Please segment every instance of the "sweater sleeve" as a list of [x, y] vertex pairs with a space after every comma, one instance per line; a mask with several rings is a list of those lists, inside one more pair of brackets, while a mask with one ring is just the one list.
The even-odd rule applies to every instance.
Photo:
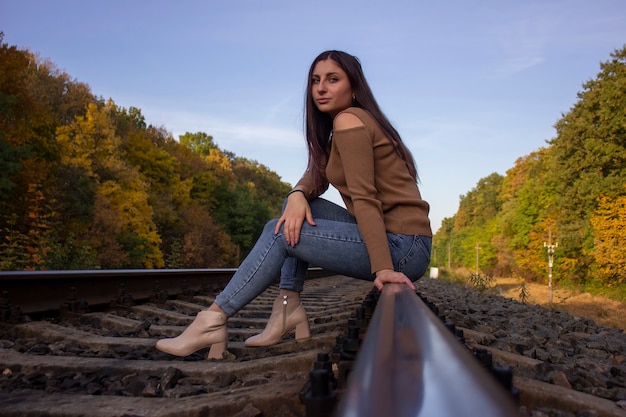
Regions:
[[386, 232], [381, 201], [377, 197], [374, 151], [374, 134], [366, 125], [344, 130], [335, 131], [333, 138], [335, 145], [343, 166], [346, 184], [356, 220], [360, 231], [365, 241], [370, 260], [372, 273], [385, 269], [393, 269], [393, 265]]
[[307, 200], [311, 200], [318, 197], [325, 192], [328, 188], [329, 184], [327, 180], [324, 181], [320, 189], [316, 189], [313, 182], [311, 168], [309, 167], [294, 187], [294, 189], [299, 189], [303, 191]]

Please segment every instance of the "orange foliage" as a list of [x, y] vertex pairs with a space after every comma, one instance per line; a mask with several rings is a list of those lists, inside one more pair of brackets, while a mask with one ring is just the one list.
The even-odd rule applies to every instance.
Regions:
[[620, 196], [612, 199], [602, 195], [598, 200], [598, 206], [596, 211], [591, 218], [591, 223], [593, 227], [594, 237], [594, 248], [593, 255], [598, 266], [598, 277], [604, 282], [608, 284], [622, 284], [626, 283], [626, 276], [623, 271], [626, 271], [626, 259], [623, 254], [626, 253], [626, 196]]

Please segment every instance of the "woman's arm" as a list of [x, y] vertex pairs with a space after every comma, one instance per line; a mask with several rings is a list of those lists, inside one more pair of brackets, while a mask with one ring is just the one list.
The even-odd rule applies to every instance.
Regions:
[[341, 162], [340, 166], [343, 174], [345, 193], [351, 200], [352, 210], [367, 247], [373, 273], [385, 269], [394, 269], [388, 242], [386, 226], [384, 222], [382, 203], [379, 199], [376, 183], [374, 137], [373, 130], [354, 114], [346, 112], [340, 114], [335, 118], [333, 144]]
[[298, 243], [303, 222], [306, 220], [311, 226], [316, 226], [307, 200], [318, 197], [319, 192], [314, 189], [312, 178], [312, 171], [308, 168], [294, 188], [288, 193], [286, 205], [281, 216], [278, 220], [275, 230], [275, 235], [279, 232], [282, 225], [286, 242], [293, 247]]
[[304, 193], [297, 189], [297, 191], [290, 193], [287, 199], [287, 203], [280, 218], [278, 220], [274, 233], [278, 234], [282, 225], [283, 227], [283, 231], [287, 244], [293, 247], [298, 243], [302, 225], [305, 219], [310, 225], [315, 226], [315, 224], [310, 207]]
[[363, 121], [353, 114], [349, 113], [340, 113], [335, 119], [334, 125], [335, 131], [335, 145], [340, 155], [343, 166], [346, 184], [349, 191], [353, 206], [354, 214], [368, 249], [373, 272], [376, 276], [373, 284], [381, 291], [385, 283], [404, 283], [414, 290], [414, 285], [404, 273], [394, 271], [386, 231], [382, 209], [382, 202], [377, 198], [374, 143]]

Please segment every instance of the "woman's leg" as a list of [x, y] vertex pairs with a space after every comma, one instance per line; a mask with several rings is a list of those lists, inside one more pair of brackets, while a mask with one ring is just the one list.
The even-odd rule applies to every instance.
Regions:
[[[294, 247], [287, 245], [281, 228], [278, 234], [274, 234], [277, 219], [268, 222], [253, 249], [243, 262], [227, 286], [216, 298], [216, 303], [228, 316], [232, 316], [273, 283], [278, 276], [286, 260], [291, 257], [339, 274], [361, 279], [373, 280], [374, 276], [371, 272], [369, 257], [364, 240], [354, 219], [338, 206], [324, 200], [319, 199], [312, 202], [312, 208], [318, 205], [324, 209], [316, 210], [315, 227], [303, 222], [299, 243]], [[428, 265], [430, 254], [430, 238], [408, 235], [391, 234], [387, 233], [395, 270], [405, 273], [412, 281], [420, 278]], [[300, 281], [303, 276], [295, 276]]]
[[[273, 234], [277, 219], [268, 222], [253, 249], [242, 263], [228, 285], [216, 298], [216, 303], [228, 316], [232, 316], [275, 281], [288, 258], [293, 258], [342, 274], [365, 279], [373, 279], [370, 270], [369, 258], [362, 237], [354, 220], [344, 209], [327, 201], [318, 199], [311, 202], [311, 209], [315, 208], [316, 227], [304, 222], [299, 243], [293, 248], [286, 243], [282, 230], [277, 234]], [[297, 281], [303, 282], [302, 272], [307, 270], [301, 267], [299, 274], [293, 274]]]
[[[373, 280], [368, 253], [358, 227], [351, 216], [346, 216], [347, 212], [335, 209], [340, 207], [322, 200], [314, 206], [327, 207], [316, 219], [316, 227], [304, 222], [299, 243], [294, 247], [289, 246], [285, 240], [282, 229], [278, 234], [274, 234], [277, 219], [267, 223], [260, 237], [229, 283], [217, 297], [214, 304], [207, 310], [200, 312], [194, 322], [178, 338], [159, 340], [156, 348], [176, 355], [183, 356], [203, 347], [213, 344], [209, 357], [220, 357], [226, 346], [225, 316], [232, 316], [273, 283], [284, 266], [286, 259], [295, 259], [303, 263], [290, 264], [295, 267], [294, 277], [304, 280], [301, 266], [309, 263], [340, 274], [362, 279]], [[420, 277], [427, 267], [430, 254], [430, 238], [414, 236], [387, 234], [395, 269], [405, 273], [412, 281]]]
[[[245, 346], [268, 346], [278, 343], [288, 333], [295, 329], [296, 340], [301, 340], [310, 337], [310, 331], [307, 314], [301, 303], [300, 294], [303, 289], [309, 265], [309, 262], [290, 256], [284, 261], [280, 274], [279, 293], [273, 304], [271, 315], [264, 330], [259, 334], [246, 339]], [[355, 219], [347, 213], [345, 209], [335, 204], [322, 199], [315, 199], [309, 203], [315, 221], [322, 219], [327, 220], [343, 221], [347, 223], [355, 223]]]
[[[297, 292], [302, 292], [308, 269], [310, 263], [293, 257], [288, 257], [285, 261], [281, 269], [279, 287], [281, 289]], [[313, 200], [309, 203], [312, 213], [314, 219], [334, 220], [343, 222], [356, 224], [356, 220], [348, 213], [346, 209], [325, 199], [318, 198]]]

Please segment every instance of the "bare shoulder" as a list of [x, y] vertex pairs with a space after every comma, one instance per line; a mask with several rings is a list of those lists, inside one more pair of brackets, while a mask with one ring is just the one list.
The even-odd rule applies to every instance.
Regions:
[[354, 114], [347, 112], [342, 112], [336, 116], [333, 122], [333, 128], [336, 130], [344, 130], [364, 126], [363, 121], [359, 117]]

